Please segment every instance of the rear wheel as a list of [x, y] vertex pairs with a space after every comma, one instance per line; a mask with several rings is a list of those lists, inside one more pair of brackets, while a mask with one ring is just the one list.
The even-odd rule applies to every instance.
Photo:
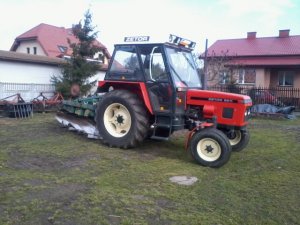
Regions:
[[103, 138], [103, 142], [111, 147], [130, 148], [137, 146], [141, 142], [143, 141], [147, 134], [149, 128], [148, 121], [147, 113], [143, 105], [137, 96], [128, 91], [124, 90], [115, 90], [106, 94], [98, 104], [96, 112], [96, 123], [100, 134]]
[[250, 134], [248, 130], [235, 130], [232, 132], [227, 132], [227, 136], [231, 145], [232, 149], [232, 151], [238, 152], [244, 149], [248, 145], [250, 138]]
[[196, 160], [196, 162], [203, 166], [214, 167], [220, 167], [227, 163], [230, 158], [231, 152], [231, 147], [227, 137], [220, 131], [214, 128], [206, 128], [195, 134], [193, 136], [190, 143], [190, 150], [194, 159]]

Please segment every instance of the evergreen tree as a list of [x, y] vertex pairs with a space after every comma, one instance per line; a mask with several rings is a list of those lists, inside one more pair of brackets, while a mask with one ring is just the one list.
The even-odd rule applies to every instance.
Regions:
[[96, 43], [97, 32], [94, 31], [95, 27], [92, 24], [92, 16], [89, 10], [85, 13], [83, 23], [80, 21], [79, 23], [72, 26], [72, 32], [74, 36], [78, 39], [78, 43], [71, 43], [70, 39], [68, 39], [69, 46], [72, 50], [72, 54], [69, 60], [65, 63], [61, 65], [62, 69], [62, 76], [52, 76], [52, 82], [56, 85], [56, 90], [62, 93], [66, 97], [70, 97], [70, 91], [72, 86], [76, 85], [80, 87], [80, 91], [83, 95], [87, 93], [96, 81], [91, 82], [89, 78], [95, 75], [100, 66], [98, 63], [92, 62], [87, 60], [88, 58], [92, 59], [96, 53], [100, 51], [100, 47], [94, 44]]

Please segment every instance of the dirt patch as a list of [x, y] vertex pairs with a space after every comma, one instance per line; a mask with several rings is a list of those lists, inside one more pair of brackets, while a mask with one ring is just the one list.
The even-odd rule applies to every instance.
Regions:
[[24, 184], [27, 185], [35, 187], [36, 186], [40, 186], [44, 184], [45, 182], [43, 180], [39, 179], [31, 179], [29, 180], [25, 180]]
[[170, 138], [172, 140], [178, 140], [185, 139], [187, 136], [189, 132], [188, 130], [182, 130], [174, 132]]
[[4, 206], [1, 206], [0, 204], [0, 217], [4, 216]]
[[171, 210], [175, 209], [175, 204], [171, 201], [164, 198], [157, 199], [155, 209], [156, 213], [151, 215], [149, 213], [146, 218], [148, 224], [158, 224], [169, 225], [174, 224], [175, 221], [168, 219], [162, 217], [164, 209], [165, 210]]
[[[56, 205], [52, 210], [48, 212], [44, 211], [40, 212], [36, 217], [31, 220], [31, 224], [78, 224], [74, 221], [70, 221], [70, 218], [66, 219], [63, 215], [65, 214], [70, 215], [72, 214], [72, 203], [77, 201], [79, 195], [88, 191], [88, 187], [82, 184], [70, 183], [65, 184], [58, 184], [41, 190], [31, 191], [27, 192], [25, 196], [21, 201], [28, 202], [36, 201], [37, 200], [43, 202], [47, 202], [47, 205]], [[54, 216], [55, 208], [60, 210], [62, 215], [63, 216]]]
[[44, 171], [51, 171], [67, 169], [74, 168], [83, 168], [87, 165], [89, 160], [93, 160], [95, 159], [100, 160], [99, 155], [93, 154], [84, 154], [76, 156], [69, 158], [60, 158], [52, 156], [46, 155], [26, 155], [17, 150], [14, 150], [9, 153], [10, 158], [8, 161], [7, 166], [14, 169], [26, 169]]
[[157, 207], [165, 209], [168, 208], [175, 208], [175, 206], [174, 202], [173, 202], [169, 200], [164, 198], [161, 198], [157, 200], [156, 203]]
[[5, 117], [0, 117], [0, 125], [2, 126], [7, 125], [11, 125], [15, 124], [16, 119], [9, 118]]
[[65, 204], [63, 205], [68, 205], [70, 204], [77, 198], [78, 194], [84, 192], [88, 190], [87, 186], [80, 184], [73, 183], [70, 183], [66, 184], [58, 184], [54, 186], [41, 190], [35, 191], [29, 191], [26, 196], [24, 200], [28, 201], [29, 200], [30, 201], [34, 199], [43, 200], [49, 202], [60, 202]]
[[300, 133], [300, 127], [298, 126], [289, 126], [285, 128], [286, 130], [290, 132], [294, 132], [298, 134]]
[[122, 217], [117, 215], [108, 215], [107, 218], [109, 224], [112, 225], [119, 225], [121, 223]]
[[[1, 122], [0, 118], [1, 133], [4, 135], [0, 135], [0, 141], [2, 145], [5, 145], [12, 144], [16, 143], [16, 137], [18, 140], [18, 142], [22, 141], [31, 140], [29, 141], [36, 140], [42, 140], [50, 136], [59, 136], [65, 134], [65, 129], [60, 128], [54, 121], [52, 122], [47, 122], [39, 123], [39, 122], [32, 124], [29, 125], [21, 124], [25, 122], [21, 120], [12, 119], [14, 120], [8, 120], [6, 119]], [[1, 138], [5, 136], [5, 139]]]

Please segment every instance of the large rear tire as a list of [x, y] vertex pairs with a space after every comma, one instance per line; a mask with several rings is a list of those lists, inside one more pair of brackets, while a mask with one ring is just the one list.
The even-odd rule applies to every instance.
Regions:
[[135, 147], [144, 140], [148, 133], [149, 125], [147, 113], [144, 106], [137, 96], [130, 92], [126, 90], [114, 90], [107, 93], [98, 104], [96, 112], [96, 124], [100, 134], [103, 138], [103, 143], [104, 143], [112, 147], [127, 148], [131, 148]]
[[224, 133], [214, 128], [207, 128], [200, 131], [193, 135], [190, 144], [190, 150], [194, 159], [195, 159], [197, 163], [203, 166], [213, 167], [215, 168], [220, 167], [227, 163], [230, 158], [231, 154], [231, 147], [228, 139]]

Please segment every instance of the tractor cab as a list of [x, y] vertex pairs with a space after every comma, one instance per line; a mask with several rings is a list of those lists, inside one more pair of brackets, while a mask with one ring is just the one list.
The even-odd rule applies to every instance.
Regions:
[[[161, 138], [166, 138], [175, 130], [184, 128], [184, 122], [186, 90], [190, 88], [197, 89], [201, 89], [201, 83], [191, 51], [193, 49], [189, 47], [195, 43], [175, 37], [177, 44], [171, 43], [143, 44], [123, 44], [115, 45], [115, 50], [107, 73], [105, 77], [105, 82], [126, 82], [143, 84], [149, 98], [149, 105], [154, 116], [152, 121], [154, 125], [154, 137]], [[113, 88], [118, 88], [116, 83], [111, 83]]]

